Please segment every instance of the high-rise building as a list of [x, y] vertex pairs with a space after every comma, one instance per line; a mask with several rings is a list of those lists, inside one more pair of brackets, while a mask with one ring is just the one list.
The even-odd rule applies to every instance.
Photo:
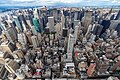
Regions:
[[14, 43], [17, 39], [17, 33], [15, 31], [13, 27], [10, 27], [5, 30], [5, 34], [8, 40], [12, 43]]
[[88, 27], [92, 22], [92, 11], [86, 11], [84, 16], [83, 19], [82, 24], [83, 22], [84, 30], [84, 35], [86, 32]]
[[27, 23], [23, 14], [21, 13], [19, 13], [18, 16], [18, 18], [21, 24], [22, 24], [22, 20], [25, 24], [26, 26], [27, 24]]
[[5, 63], [5, 68], [11, 73], [15, 73], [16, 71], [16, 70], [20, 68], [19, 64], [15, 61], [13, 61], [13, 60], [8, 58]]
[[37, 36], [39, 44], [42, 40], [42, 38], [41, 33], [38, 33]]
[[23, 20], [22, 22], [23, 30], [26, 31], [27, 31], [27, 28]]
[[20, 68], [25, 74], [28, 78], [31, 78], [32, 77], [32, 73], [29, 72], [28, 69], [29, 71], [28, 65], [22, 64]]
[[39, 46], [39, 42], [37, 36], [33, 36], [31, 37], [32, 43], [34, 48], [37, 48]]
[[55, 10], [52, 10], [54, 18], [56, 19], [54, 20], [58, 20], [58, 13], [57, 9], [53, 9]]
[[18, 27], [20, 31], [23, 31], [23, 28], [20, 22], [19, 21], [18, 17], [16, 16], [14, 16], [14, 20], [17, 27]]
[[119, 10], [117, 15], [115, 19], [116, 20], [120, 20], [120, 10]]
[[5, 64], [5, 59], [11, 57], [9, 56], [11, 55], [6, 52], [0, 52], [0, 64]]
[[15, 59], [23, 59], [24, 58], [24, 54], [22, 50], [17, 50], [12, 53], [14, 54], [12, 54]]
[[63, 28], [62, 35], [63, 37], [67, 37], [68, 35], [68, 29], [67, 28]]
[[31, 28], [33, 35], [37, 35], [38, 33], [33, 25], [32, 27], [31, 25]]
[[38, 10], [36, 7], [33, 12], [34, 16], [34, 18], [35, 18], [39, 19]]
[[48, 20], [50, 32], [54, 32], [55, 28], [54, 27], [54, 17], [48, 17]]
[[23, 71], [21, 69], [17, 69], [15, 73], [15, 75], [18, 77], [16, 78], [22, 80], [25, 79], [25, 75]]
[[7, 29], [5, 25], [6, 24], [0, 23], [0, 26], [2, 30], [6, 30]]
[[33, 18], [33, 23], [36, 31], [40, 33], [41, 33], [41, 27], [38, 19], [37, 18]]
[[110, 24], [110, 20], [103, 20], [101, 23], [101, 24], [103, 27], [101, 34], [103, 34], [106, 30], [107, 29], [108, 29]]
[[5, 69], [5, 66], [0, 64], [0, 78], [1, 80], [5, 80], [7, 76], [8, 71]]
[[62, 27], [65, 27], [65, 18], [63, 13], [61, 17]]
[[120, 23], [119, 23], [115, 30], [119, 33], [117, 34], [120, 38]]
[[78, 13], [77, 10], [74, 14], [74, 20], [78, 20]]
[[100, 35], [103, 28], [103, 26], [98, 24], [96, 24], [94, 28], [93, 33], [94, 35], [98, 35], [99, 36]]
[[87, 31], [85, 35], [86, 37], [90, 32], [91, 34], [92, 25], [93, 24], [90, 24], [87, 29]]
[[0, 24], [0, 36], [2, 33], [2, 29]]
[[2, 43], [1, 46], [1, 47], [4, 53], [5, 52], [12, 53], [15, 49], [14, 45], [8, 41], [6, 41]]
[[44, 29], [45, 28], [44, 19], [45, 18], [41, 17], [39, 19], [41, 30], [42, 33]]
[[116, 28], [120, 22], [120, 20], [111, 20], [110, 23], [109, 29], [111, 30], [116, 29]]
[[32, 39], [31, 41], [32, 33], [31, 31], [27, 31], [26, 33], [26, 37], [27, 37], [29, 43], [32, 44]]
[[75, 26], [74, 36], [75, 38], [75, 45], [78, 38], [78, 36], [79, 26]]
[[23, 33], [19, 33], [18, 36], [18, 40], [22, 45], [26, 45], [27, 43], [27, 39], [25, 34]]
[[67, 51], [67, 57], [66, 61], [72, 61], [72, 57], [73, 49], [75, 41], [75, 37], [71, 34], [69, 34], [68, 42]]
[[74, 26], [77, 26], [78, 25], [80, 21], [78, 20], [74, 20]]
[[25, 18], [26, 20], [27, 25], [31, 28], [32, 24], [31, 23], [31, 19], [32, 19], [30, 14], [26, 14]]
[[62, 32], [62, 23], [57, 23], [55, 26], [55, 31], [57, 34], [58, 36], [60, 34], [61, 36]]

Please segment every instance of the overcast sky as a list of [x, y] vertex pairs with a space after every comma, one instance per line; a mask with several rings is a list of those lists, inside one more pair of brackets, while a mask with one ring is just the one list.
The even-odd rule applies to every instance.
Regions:
[[120, 0], [0, 0], [0, 6], [31, 6], [38, 5], [36, 6], [40, 5], [38, 6], [43, 5], [41, 6], [46, 5], [46, 6], [53, 5], [53, 6], [56, 5], [71, 5], [76, 6], [74, 5], [81, 6], [79, 5], [84, 6], [97, 6], [101, 5], [99, 6], [104, 5], [120, 5]]

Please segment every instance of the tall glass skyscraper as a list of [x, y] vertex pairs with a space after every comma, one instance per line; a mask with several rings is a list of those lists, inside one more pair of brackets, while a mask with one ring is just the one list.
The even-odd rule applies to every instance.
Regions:
[[17, 27], [22, 31], [23, 31], [23, 28], [19, 21], [17, 16], [14, 16], [14, 20]]
[[36, 31], [40, 33], [41, 33], [41, 27], [38, 19], [37, 18], [33, 18], [33, 23]]

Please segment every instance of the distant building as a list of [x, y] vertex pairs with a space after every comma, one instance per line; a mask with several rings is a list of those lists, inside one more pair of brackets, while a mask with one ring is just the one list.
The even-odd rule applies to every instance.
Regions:
[[84, 33], [86, 33], [88, 27], [92, 22], [92, 11], [86, 11], [82, 21], [85, 31]]

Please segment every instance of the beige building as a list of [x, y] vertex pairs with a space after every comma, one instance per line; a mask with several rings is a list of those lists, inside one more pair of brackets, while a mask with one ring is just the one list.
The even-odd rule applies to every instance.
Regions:
[[6, 58], [5, 67], [10, 73], [15, 73], [16, 70], [20, 68], [19, 64], [15, 61], [13, 61], [13, 60], [8, 58], [7, 60]]
[[6, 41], [2, 43], [1, 46], [1, 47], [4, 53], [5, 52], [12, 53], [14, 50], [14, 46], [12, 45], [13, 44], [8, 41]]

